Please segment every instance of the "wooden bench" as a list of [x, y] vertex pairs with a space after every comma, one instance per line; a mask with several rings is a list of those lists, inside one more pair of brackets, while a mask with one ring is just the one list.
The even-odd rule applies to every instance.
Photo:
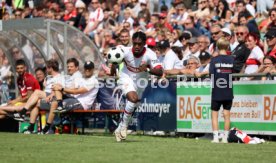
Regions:
[[[86, 114], [91, 114], [104, 113], [105, 115], [105, 125], [104, 130], [105, 128], [105, 133], [108, 133], [108, 125], [109, 121], [108, 120], [108, 116], [114, 114], [119, 114], [123, 112], [123, 110], [117, 110], [113, 109], [105, 110], [82, 110], [76, 109], [78, 110], [74, 110], [59, 114], [60, 115], [67, 115], [71, 117], [70, 122], [70, 129], [71, 133], [74, 133], [74, 124], [75, 122], [73, 118], [72, 117], [77, 114], [80, 114], [83, 118], [81, 119], [82, 125], [82, 132], [80, 133], [84, 134], [84, 124], [85, 120], [84, 118]], [[45, 114], [49, 111], [41, 110], [40, 109], [39, 116], [40, 131], [42, 131], [42, 126], [41, 115], [44, 114]]]

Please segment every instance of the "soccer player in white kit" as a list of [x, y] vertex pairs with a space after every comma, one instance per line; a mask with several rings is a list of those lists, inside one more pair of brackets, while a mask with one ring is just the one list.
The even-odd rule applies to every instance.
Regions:
[[119, 142], [126, 139], [127, 133], [127, 129], [129, 121], [134, 111], [137, 106], [137, 104], [141, 97], [145, 87], [145, 81], [148, 81], [150, 74], [158, 76], [162, 76], [163, 72], [162, 64], [158, 61], [155, 52], [145, 47], [146, 41], [146, 35], [142, 32], [135, 32], [132, 37], [133, 47], [124, 50], [125, 55], [124, 58], [124, 68], [123, 68], [119, 78], [118, 83], [127, 99], [126, 106], [120, 123], [118, 127], [114, 133], [117, 141]]

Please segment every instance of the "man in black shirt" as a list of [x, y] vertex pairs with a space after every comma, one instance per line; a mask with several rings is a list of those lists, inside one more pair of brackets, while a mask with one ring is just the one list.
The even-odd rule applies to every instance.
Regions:
[[229, 47], [230, 43], [228, 40], [223, 37], [217, 41], [217, 46], [219, 53], [219, 55], [211, 59], [209, 70], [210, 76], [211, 74], [212, 88], [212, 102], [211, 100], [212, 119], [213, 139], [212, 143], [219, 143], [218, 132], [218, 112], [220, 109], [221, 105], [223, 105], [223, 109], [224, 123], [225, 121], [224, 128], [224, 136], [222, 140], [223, 143], [227, 143], [228, 134], [230, 127], [230, 110], [232, 106], [233, 95], [232, 78], [232, 73], [234, 60], [232, 56], [227, 55], [227, 51]]
[[247, 35], [249, 32], [247, 27], [245, 26], [238, 26], [236, 29], [236, 36], [239, 43], [239, 45], [232, 51], [232, 55], [234, 58], [234, 64], [233, 73], [240, 73], [240, 72], [244, 65], [250, 53], [250, 51], [245, 45], [245, 39]]

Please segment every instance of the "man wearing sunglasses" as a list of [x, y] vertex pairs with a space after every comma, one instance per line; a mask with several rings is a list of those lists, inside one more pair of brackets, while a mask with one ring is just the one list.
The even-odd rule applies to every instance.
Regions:
[[234, 65], [233, 69], [234, 73], [240, 73], [240, 72], [246, 61], [250, 53], [250, 51], [245, 45], [245, 39], [247, 35], [249, 32], [248, 28], [245, 26], [238, 26], [235, 31], [236, 37], [239, 43], [237, 47], [232, 51], [232, 55], [234, 56]]
[[210, 32], [211, 30], [211, 37], [213, 42], [210, 44], [209, 48], [208, 48], [210, 53], [212, 56], [216, 56], [217, 55], [216, 50], [217, 52], [217, 48], [216, 43], [218, 39], [222, 37], [221, 26], [217, 25], [214, 25], [212, 26]]

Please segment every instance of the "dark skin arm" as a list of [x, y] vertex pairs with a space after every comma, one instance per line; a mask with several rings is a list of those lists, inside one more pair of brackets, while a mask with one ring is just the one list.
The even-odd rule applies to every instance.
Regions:
[[[150, 74], [155, 75], [161, 77], [163, 74], [163, 70], [161, 67], [159, 68], [150, 69], [149, 72]], [[147, 68], [148, 68], [146, 64], [144, 64], [140, 66], [139, 69], [140, 71], [144, 71], [147, 72]]]
[[110, 75], [112, 76], [116, 76], [116, 66], [118, 65], [112, 64], [111, 68], [111, 72]]

